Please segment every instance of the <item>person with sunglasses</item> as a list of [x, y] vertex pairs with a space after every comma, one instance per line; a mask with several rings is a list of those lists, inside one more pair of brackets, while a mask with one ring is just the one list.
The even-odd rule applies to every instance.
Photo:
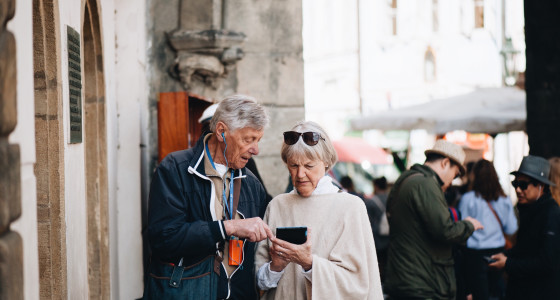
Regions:
[[262, 299], [374, 299], [379, 300], [383, 298], [372, 231], [364, 202], [358, 197], [342, 191], [332, 183], [332, 179], [325, 174], [337, 162], [337, 155], [328, 135], [317, 123], [306, 121], [298, 122], [290, 131], [284, 132], [281, 156], [291, 176], [294, 188], [291, 192], [279, 195], [270, 202], [265, 214], [264, 220], [274, 232], [278, 227], [307, 227], [306, 243], [300, 244], [293, 244], [275, 237], [263, 241], [259, 243], [255, 260], [258, 287], [264, 294]]
[[255, 243], [274, 235], [262, 220], [266, 206], [266, 194], [261, 182], [245, 167], [250, 158], [259, 154], [259, 144], [269, 120], [265, 109], [254, 98], [243, 95], [232, 95], [220, 102], [210, 122], [210, 131], [202, 135], [194, 147], [169, 154], [160, 163], [153, 176], [149, 196], [148, 233], [152, 254], [144, 291], [144, 299], [257, 299], [258, 295], [254, 283], [254, 265]]
[[556, 186], [549, 180], [550, 164], [545, 158], [530, 155], [524, 157], [518, 170], [510, 173], [516, 177], [512, 182], [518, 199], [517, 207], [519, 212], [519, 227], [516, 244], [509, 250], [491, 256], [495, 261], [488, 266], [504, 270], [508, 273], [508, 281], [506, 291], [506, 299], [560, 299], [560, 208], [550, 193], [550, 186]]
[[393, 299], [456, 299], [456, 282], [453, 261], [453, 245], [464, 244], [474, 231], [483, 228], [479, 221], [468, 216], [463, 220], [455, 222], [451, 219], [444, 193], [454, 179], [465, 172], [464, 165], [465, 153], [460, 146], [444, 140], [437, 140], [432, 149], [425, 150], [426, 159], [423, 165], [415, 164], [408, 170], [402, 173], [395, 183], [388, 197], [387, 212], [390, 228], [390, 240], [386, 269], [385, 286], [387, 294]]

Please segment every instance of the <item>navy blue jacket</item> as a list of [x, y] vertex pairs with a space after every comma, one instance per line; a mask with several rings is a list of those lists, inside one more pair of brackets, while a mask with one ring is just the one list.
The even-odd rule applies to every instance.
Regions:
[[[224, 229], [221, 221], [213, 219], [214, 201], [218, 201], [212, 181], [206, 176], [204, 166], [204, 137], [200, 137], [194, 148], [171, 153], [164, 158], [156, 170], [152, 180], [149, 200], [148, 223], [148, 232], [150, 244], [152, 251], [152, 261], [157, 260], [174, 263], [179, 261], [183, 256], [185, 266], [192, 264], [211, 254], [215, 254], [218, 246], [226, 238]], [[244, 260], [241, 267], [236, 270], [229, 280], [222, 265], [218, 287], [218, 299], [229, 297], [228, 299], [257, 299], [254, 271], [254, 256], [256, 244], [245, 240], [244, 247]], [[244, 168], [235, 170], [234, 178], [242, 178], [242, 183], [237, 211], [244, 218], [263, 217], [266, 207], [266, 194], [262, 185], [251, 172]], [[223, 263], [228, 263], [226, 258]]]

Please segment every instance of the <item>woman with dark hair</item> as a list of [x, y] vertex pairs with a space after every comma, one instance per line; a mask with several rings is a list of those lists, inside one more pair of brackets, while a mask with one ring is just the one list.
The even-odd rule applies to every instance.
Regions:
[[467, 292], [472, 294], [473, 300], [486, 299], [501, 299], [504, 295], [504, 287], [501, 270], [489, 268], [486, 258], [503, 251], [506, 243], [505, 235], [513, 235], [518, 229], [517, 221], [510, 198], [506, 196], [500, 184], [495, 168], [490, 161], [482, 159], [473, 166], [473, 189], [462, 196], [459, 205], [459, 209], [463, 218], [469, 216], [477, 219], [484, 225], [484, 229], [475, 232], [467, 241], [467, 247], [465, 251], [465, 261]]

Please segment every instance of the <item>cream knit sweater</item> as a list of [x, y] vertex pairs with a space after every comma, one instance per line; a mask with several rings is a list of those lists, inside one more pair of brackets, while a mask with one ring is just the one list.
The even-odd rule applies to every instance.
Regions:
[[[277, 287], [267, 291], [261, 299], [368, 299], [383, 300], [375, 247], [371, 228], [364, 203], [360, 198], [346, 193], [334, 193], [302, 197], [295, 193], [278, 195], [269, 203], [264, 219], [274, 233], [277, 227], [290, 226], [307, 226], [311, 230], [313, 260], [311, 282], [304, 277], [302, 267], [294, 263], [290, 263], [285, 269]], [[270, 261], [269, 249], [271, 245], [269, 240], [264, 240], [258, 244], [255, 262], [257, 270], [264, 264]]]

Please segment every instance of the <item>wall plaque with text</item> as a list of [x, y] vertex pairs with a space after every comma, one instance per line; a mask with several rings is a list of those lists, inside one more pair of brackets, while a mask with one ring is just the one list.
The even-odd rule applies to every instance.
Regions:
[[69, 26], [67, 26], [68, 61], [69, 82], [69, 86], [70, 128], [70, 143], [82, 143], [82, 105], [81, 97], [82, 89], [81, 70], [80, 47], [80, 37], [79, 33]]

